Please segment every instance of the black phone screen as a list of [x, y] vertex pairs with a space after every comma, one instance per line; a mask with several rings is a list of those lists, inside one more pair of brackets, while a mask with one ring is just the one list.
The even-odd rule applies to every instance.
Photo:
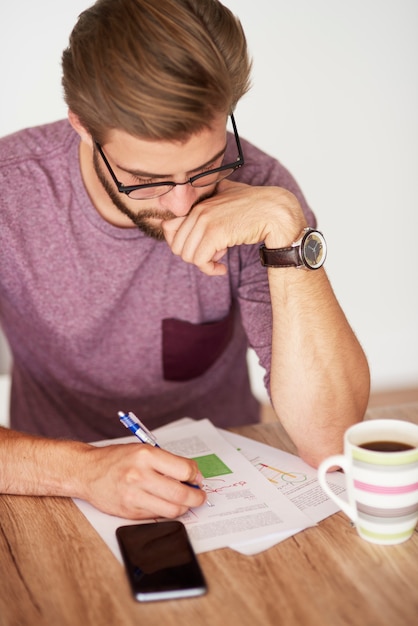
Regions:
[[124, 526], [117, 528], [116, 534], [132, 589], [137, 600], [142, 601], [158, 600], [203, 595], [206, 591], [206, 584], [198, 562], [190, 542], [184, 525], [178, 521], [164, 521]]

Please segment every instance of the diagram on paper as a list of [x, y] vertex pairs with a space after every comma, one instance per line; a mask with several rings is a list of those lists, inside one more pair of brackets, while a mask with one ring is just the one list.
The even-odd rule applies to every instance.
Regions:
[[196, 457], [192, 457], [196, 462], [203, 477], [207, 479], [224, 475], [231, 474], [232, 470], [220, 459], [218, 455], [212, 453], [202, 456]]
[[256, 460], [251, 460], [254, 466], [260, 471], [262, 475], [275, 485], [279, 485], [283, 482], [289, 484], [293, 484], [302, 483], [307, 480], [307, 476], [305, 473], [290, 471], [286, 471], [266, 464], [260, 461]]
[[279, 468], [263, 462], [259, 456], [253, 457], [247, 454], [244, 449], [238, 448], [236, 449], [242, 453], [265, 478], [278, 487], [286, 485], [293, 485], [306, 482], [307, 480], [307, 474], [302, 472], [296, 472], [292, 470]]
[[[247, 485], [246, 480], [228, 480], [227, 476], [234, 473], [231, 470], [218, 455], [212, 453], [201, 457], [193, 457], [197, 463], [200, 471], [204, 479], [204, 483], [203, 488], [207, 494], [226, 494], [226, 492], [241, 490]], [[240, 496], [244, 499], [252, 499], [254, 496], [249, 492], [246, 494], [240, 491]]]

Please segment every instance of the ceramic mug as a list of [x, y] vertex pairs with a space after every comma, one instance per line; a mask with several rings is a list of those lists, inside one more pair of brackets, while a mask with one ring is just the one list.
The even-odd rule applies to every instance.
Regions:
[[[318, 468], [319, 483], [328, 496], [339, 505], [342, 510], [353, 522], [360, 536], [370, 542], [384, 545], [397, 544], [407, 540], [413, 533], [418, 520], [418, 425], [406, 421], [389, 419], [362, 421], [350, 427], [346, 432], [344, 438], [344, 454], [331, 456], [323, 461]], [[327, 471], [335, 465], [343, 469], [346, 480], [348, 502], [335, 494], [326, 480]]]

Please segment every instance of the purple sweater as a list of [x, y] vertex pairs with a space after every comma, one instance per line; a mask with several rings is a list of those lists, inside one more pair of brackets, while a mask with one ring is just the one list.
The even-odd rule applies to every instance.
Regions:
[[[117, 410], [131, 410], [139, 415], [151, 429], [181, 417], [206, 418], [223, 427], [258, 421], [258, 406], [250, 391], [246, 362], [246, 347], [253, 346], [267, 371], [266, 383], [268, 387], [271, 355], [271, 308], [266, 270], [259, 263], [258, 246], [239, 246], [229, 249], [227, 257], [228, 273], [226, 277], [209, 277], [172, 254], [165, 242], [157, 242], [143, 235], [138, 229], [122, 229], [105, 222], [92, 205], [81, 179], [78, 155], [79, 138], [66, 120], [22, 131], [0, 139], [0, 321], [13, 353], [11, 427], [52, 437], [65, 437], [88, 441], [125, 435], [117, 417]], [[279, 185], [297, 194], [311, 225], [316, 222], [292, 176], [276, 161], [243, 140], [246, 165], [233, 178], [254, 185]], [[235, 159], [232, 140], [226, 159]]]

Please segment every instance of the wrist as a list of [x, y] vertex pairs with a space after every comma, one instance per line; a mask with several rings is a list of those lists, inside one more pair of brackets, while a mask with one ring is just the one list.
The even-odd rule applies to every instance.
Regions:
[[97, 447], [90, 444], [81, 443], [73, 448], [71, 455], [71, 460], [77, 469], [68, 478], [68, 482], [64, 483], [67, 491], [66, 495], [70, 497], [74, 497], [91, 502], [92, 488], [102, 470], [101, 455], [102, 447]]
[[276, 249], [291, 246], [299, 237], [304, 228], [307, 226], [305, 222], [301, 220], [285, 226], [280, 223], [270, 230], [264, 239], [264, 244], [267, 249]]
[[50, 457], [50, 463], [45, 466], [44, 488], [50, 495], [54, 495], [66, 497], [75, 497], [84, 499], [86, 494], [86, 489], [89, 479], [87, 470], [88, 466], [89, 452], [94, 447], [86, 443], [75, 441], [64, 441], [50, 440], [48, 443], [49, 449], [46, 450]]
[[289, 246], [297, 240], [304, 228], [308, 226], [306, 219], [299, 202], [294, 194], [282, 188], [272, 188], [273, 194], [268, 205], [268, 210], [267, 222], [264, 228], [264, 234], [263, 241], [266, 247], [271, 249], [285, 247]]

